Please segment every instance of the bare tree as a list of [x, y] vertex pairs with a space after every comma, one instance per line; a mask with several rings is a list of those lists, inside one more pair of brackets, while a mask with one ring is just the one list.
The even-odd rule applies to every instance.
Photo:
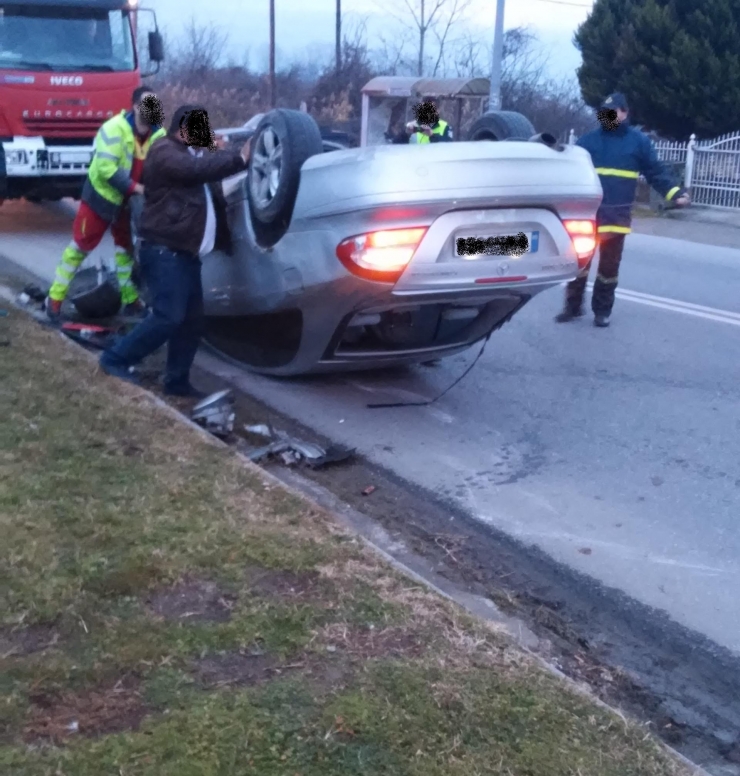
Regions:
[[[442, 61], [445, 44], [452, 29], [464, 16], [471, 4], [471, 0], [404, 0], [400, 12], [386, 0], [379, 4], [384, 12], [394, 18], [407, 30], [412, 31], [417, 41], [415, 70], [417, 76], [422, 77], [426, 68], [436, 75]], [[429, 36], [435, 37], [437, 44], [437, 51], [431, 63], [427, 65]]]
[[218, 67], [221, 62], [228, 43], [228, 35], [212, 23], [205, 25], [197, 22], [192, 16], [185, 29], [181, 44], [177, 48], [172, 60], [171, 67], [180, 74], [183, 79], [188, 82], [198, 80]]
[[373, 60], [379, 72], [386, 75], [402, 75], [415, 72], [416, 64], [407, 57], [406, 53], [412, 41], [412, 32], [407, 29], [402, 29], [400, 34], [392, 37], [384, 33], [380, 33], [377, 37], [378, 43], [373, 52]]
[[446, 72], [451, 69], [456, 77], [465, 78], [473, 78], [487, 71], [486, 58], [488, 54], [488, 48], [481, 39], [468, 30], [452, 43], [450, 50], [452, 63], [448, 66], [446, 55], [442, 62]]

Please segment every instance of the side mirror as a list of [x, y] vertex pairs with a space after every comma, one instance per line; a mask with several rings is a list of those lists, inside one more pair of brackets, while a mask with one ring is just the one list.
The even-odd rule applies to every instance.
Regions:
[[161, 35], [158, 31], [148, 32], [148, 42], [149, 58], [151, 62], [161, 63], [164, 59], [164, 43]]

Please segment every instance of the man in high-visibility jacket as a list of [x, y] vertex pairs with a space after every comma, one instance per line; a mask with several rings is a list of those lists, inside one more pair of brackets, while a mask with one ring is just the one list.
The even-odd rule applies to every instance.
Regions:
[[[637, 189], [638, 178], [642, 174], [650, 185], [662, 196], [680, 206], [688, 205], [690, 201], [688, 194], [677, 182], [659, 158], [649, 137], [628, 124], [628, 106], [624, 95], [615, 92], [605, 100], [597, 114], [601, 127], [582, 136], [576, 144], [589, 152], [603, 188], [603, 201], [597, 213], [599, 252], [598, 272], [593, 287], [592, 304], [595, 326], [604, 327], [609, 326], [618, 280], [618, 274], [626, 235], [631, 232], [631, 213]], [[583, 301], [590, 268], [590, 264], [567, 286], [564, 310], [555, 319], [559, 322], [566, 322], [583, 315]]]
[[450, 125], [439, 117], [437, 102], [434, 97], [425, 97], [423, 102], [413, 108], [416, 120], [405, 125], [405, 132], [401, 132], [396, 135], [385, 135], [393, 144], [449, 142], [453, 140], [453, 133]]
[[132, 111], [124, 111], [105, 122], [98, 132], [94, 142], [94, 154], [83, 189], [80, 205], [73, 224], [73, 240], [64, 251], [46, 302], [47, 315], [55, 321], [60, 318], [62, 305], [74, 275], [83, 261], [100, 243], [109, 227], [114, 241], [116, 270], [124, 312], [129, 315], [139, 315], [146, 312], [132, 279], [133, 262], [129, 199], [133, 194], [143, 194], [143, 186], [139, 183], [145, 158], [152, 143], [167, 134], [159, 125], [150, 123], [152, 119], [151, 100], [157, 101], [151, 89], [141, 86], [134, 91]]

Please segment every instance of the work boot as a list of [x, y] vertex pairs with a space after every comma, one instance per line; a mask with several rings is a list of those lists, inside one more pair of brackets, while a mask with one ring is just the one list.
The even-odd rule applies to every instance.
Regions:
[[569, 322], [584, 315], [583, 307], [574, 308], [566, 305], [565, 309], [555, 317], [555, 321], [559, 323]]
[[609, 315], [601, 314], [597, 314], [594, 319], [594, 325], [597, 327], [604, 328], [610, 326], [610, 319]]
[[48, 317], [52, 322], [57, 323], [60, 321], [63, 301], [53, 300], [47, 297], [45, 301], [45, 311]]

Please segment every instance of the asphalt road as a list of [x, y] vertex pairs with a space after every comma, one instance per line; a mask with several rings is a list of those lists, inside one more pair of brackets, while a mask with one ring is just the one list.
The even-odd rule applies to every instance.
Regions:
[[[335, 441], [349, 444], [374, 462], [460, 506], [483, 523], [490, 524], [650, 606], [665, 610], [673, 619], [740, 655], [740, 361], [740, 250], [638, 234], [629, 237], [611, 329], [596, 330], [587, 318], [565, 326], [552, 323], [563, 297], [559, 288], [539, 296], [493, 337], [482, 360], [465, 381], [432, 407], [371, 410], [366, 403], [435, 397], [461, 373], [474, 354], [460, 355], [437, 366], [404, 373], [277, 381], [246, 375], [240, 381], [257, 398]], [[0, 253], [49, 280], [69, 234], [72, 206], [7, 203], [0, 210]]]

